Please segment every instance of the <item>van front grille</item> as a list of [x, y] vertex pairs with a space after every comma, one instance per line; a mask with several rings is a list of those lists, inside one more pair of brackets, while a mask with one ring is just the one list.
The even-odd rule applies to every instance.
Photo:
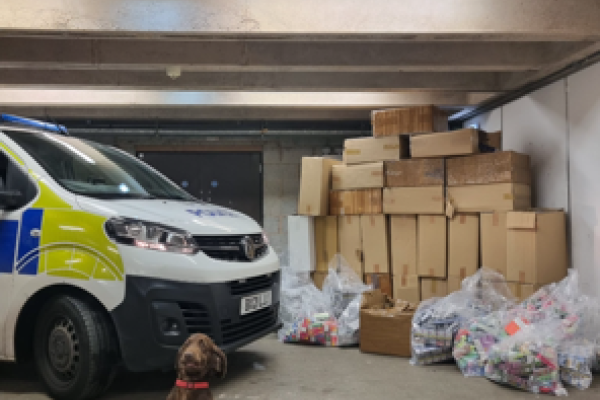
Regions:
[[270, 289], [273, 285], [273, 283], [279, 281], [279, 272], [271, 274], [248, 278], [242, 280], [229, 282], [230, 292], [233, 296], [250, 294]]
[[[210, 257], [216, 259], [230, 261], [251, 262], [261, 257], [266, 254], [268, 247], [263, 240], [262, 234], [253, 234], [249, 235], [238, 235], [216, 236], [207, 236], [201, 235], [193, 236], [200, 250]], [[249, 259], [245, 253], [242, 244], [242, 239], [247, 236], [250, 237], [255, 247], [255, 258]]]
[[179, 302], [178, 304], [183, 316], [186, 327], [189, 334], [202, 333], [212, 337], [212, 333], [210, 320], [208, 310], [202, 305], [197, 303]]
[[223, 344], [225, 345], [233, 343], [258, 333], [272, 326], [277, 322], [278, 314], [278, 303], [272, 306], [240, 317], [239, 322], [221, 321], [221, 327]]

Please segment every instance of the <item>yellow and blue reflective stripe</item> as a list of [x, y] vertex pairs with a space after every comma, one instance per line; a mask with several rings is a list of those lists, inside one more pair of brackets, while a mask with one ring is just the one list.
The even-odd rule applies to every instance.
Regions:
[[0, 220], [0, 273], [12, 273], [15, 259], [15, 251], [17, 243], [18, 221], [6, 220]]
[[34, 275], [38, 273], [39, 256], [40, 234], [34, 234], [35, 231], [41, 232], [41, 230], [44, 211], [41, 209], [28, 209], [23, 213], [22, 217], [20, 235], [19, 239], [18, 254], [19, 265], [17, 267], [20, 274]]

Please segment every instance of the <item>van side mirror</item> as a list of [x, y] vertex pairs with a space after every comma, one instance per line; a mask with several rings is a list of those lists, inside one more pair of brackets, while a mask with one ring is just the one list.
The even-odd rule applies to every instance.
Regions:
[[17, 190], [6, 190], [0, 189], [0, 210], [6, 210], [18, 206], [23, 198], [23, 194]]

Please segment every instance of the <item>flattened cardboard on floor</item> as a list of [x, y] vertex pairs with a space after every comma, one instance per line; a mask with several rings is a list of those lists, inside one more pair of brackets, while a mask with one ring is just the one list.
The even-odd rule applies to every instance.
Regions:
[[447, 186], [457, 186], [499, 183], [515, 183], [531, 185], [531, 171], [529, 157], [528, 155], [510, 151], [500, 152], [448, 159], [446, 162], [447, 170]]
[[381, 214], [383, 210], [382, 197], [382, 188], [374, 188], [370, 189], [344, 190], [330, 192], [330, 215], [350, 215], [373, 214]]
[[479, 268], [479, 214], [470, 214], [460, 213], [454, 215], [454, 218], [450, 219], [448, 223], [449, 227], [448, 232], [448, 275], [458, 277], [461, 279], [474, 274]]
[[448, 201], [451, 201], [454, 207], [457, 212], [480, 212], [523, 210], [531, 208], [531, 191], [530, 186], [521, 184], [503, 183], [497, 184], [457, 186], [447, 188]]
[[404, 302], [393, 302], [384, 295], [381, 291], [377, 290], [363, 293], [363, 301], [360, 312], [360, 348], [361, 352], [395, 355], [402, 357], [410, 357], [411, 353], [410, 338], [411, 338], [412, 320], [417, 304], [409, 305]]
[[340, 253], [359, 277], [363, 276], [364, 271], [363, 266], [362, 239], [361, 235], [360, 216], [344, 216], [338, 217], [338, 247]]
[[444, 186], [429, 186], [425, 187], [396, 187], [383, 189], [383, 212], [387, 214], [444, 214], [445, 208]]
[[344, 145], [343, 159], [345, 164], [352, 164], [385, 161], [397, 160], [408, 157], [408, 137], [402, 136], [391, 136], [378, 138], [369, 137], [346, 139]]
[[393, 298], [410, 302], [418, 303], [421, 298], [420, 288], [420, 284], [418, 276], [414, 275], [410, 275], [406, 276], [393, 276]]
[[363, 242], [364, 268], [365, 274], [374, 273], [390, 273], [389, 256], [389, 245], [388, 222], [387, 216], [383, 215], [361, 215], [361, 234]]
[[444, 159], [411, 159], [407, 160], [391, 161], [385, 163], [385, 187], [410, 187], [433, 186], [443, 186], [445, 183], [445, 163]]
[[438, 297], [444, 297], [449, 294], [448, 289], [447, 280], [445, 279], [425, 278], [421, 278], [421, 301], [427, 300], [431, 298]]
[[559, 281], [566, 276], [568, 267], [566, 229], [565, 215], [563, 211], [551, 210], [538, 210], [525, 212], [508, 212], [507, 217], [507, 280], [515, 282], [534, 284], [546, 284]]
[[387, 273], [368, 273], [364, 275], [364, 282], [368, 285], [372, 285], [373, 289], [378, 289], [382, 291], [382, 292], [390, 297], [393, 297], [392, 284], [392, 279], [391, 274]]
[[481, 260], [481, 265], [496, 271], [506, 277], [507, 273], [507, 233], [506, 218], [507, 214], [504, 212], [498, 212], [494, 213], [480, 213], [480, 234]]
[[417, 215], [390, 215], [390, 241], [391, 255], [392, 273], [394, 277], [404, 277], [412, 275], [417, 276]]
[[327, 216], [323, 217], [315, 217], [314, 219], [316, 258], [316, 271], [321, 272], [327, 272], [330, 260], [338, 253], [337, 217], [333, 216]]
[[422, 106], [372, 111], [373, 137], [397, 135], [411, 133], [425, 133], [448, 130], [448, 113], [432, 105], [428, 106]]
[[431, 215], [418, 215], [418, 252], [417, 257], [418, 275], [422, 277], [439, 278], [445, 278], [447, 274], [447, 220], [445, 216]]
[[329, 193], [331, 182], [331, 169], [333, 165], [340, 164], [342, 162], [333, 159], [320, 157], [302, 157], [301, 178], [298, 206], [298, 214], [302, 215], [319, 216], [323, 216], [328, 214], [329, 206]]
[[308, 272], [316, 270], [316, 253], [314, 231], [314, 217], [308, 216], [288, 216], [288, 243], [290, 243], [289, 250], [289, 263], [290, 269], [300, 272]]
[[351, 165], [334, 165], [332, 169], [332, 190], [345, 190], [369, 188], [382, 188], [384, 185], [384, 162], [377, 162], [375, 163], [370, 163]]
[[446, 157], [475, 154], [479, 153], [479, 133], [477, 129], [470, 128], [452, 131], [427, 134], [410, 136], [410, 150], [412, 158], [425, 158]]

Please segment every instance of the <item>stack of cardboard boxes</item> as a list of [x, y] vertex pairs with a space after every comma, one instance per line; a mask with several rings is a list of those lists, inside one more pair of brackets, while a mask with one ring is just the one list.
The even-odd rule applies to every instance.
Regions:
[[[385, 293], [395, 298], [415, 302], [432, 297], [443, 296], [459, 288], [463, 278], [472, 274], [482, 265], [495, 269], [507, 277], [514, 292], [519, 296], [526, 296], [540, 285], [561, 279], [567, 270], [564, 212], [552, 210], [516, 212], [522, 210], [531, 210], [531, 175], [528, 155], [500, 150], [501, 132], [489, 134], [475, 129], [447, 130], [447, 120], [443, 112], [433, 106], [373, 112], [373, 137], [345, 140], [343, 162], [322, 158], [303, 158], [299, 214], [313, 216], [315, 261], [313, 278], [318, 287], [327, 272], [328, 263], [335, 253], [340, 252], [354, 270]], [[290, 236], [290, 257], [296, 244]]]

